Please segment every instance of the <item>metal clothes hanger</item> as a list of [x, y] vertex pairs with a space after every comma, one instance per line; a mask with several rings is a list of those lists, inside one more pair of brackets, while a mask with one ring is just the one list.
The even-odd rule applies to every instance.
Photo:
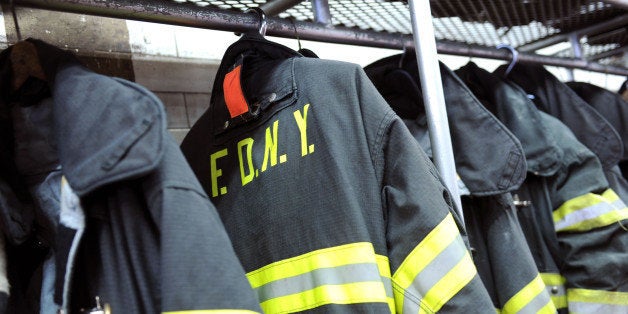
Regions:
[[518, 60], [518, 51], [513, 47], [507, 44], [500, 44], [495, 47], [498, 49], [508, 49], [511, 53], [512, 56], [511, 61], [504, 74], [504, 76], [507, 76], [511, 71], [515, 65]]

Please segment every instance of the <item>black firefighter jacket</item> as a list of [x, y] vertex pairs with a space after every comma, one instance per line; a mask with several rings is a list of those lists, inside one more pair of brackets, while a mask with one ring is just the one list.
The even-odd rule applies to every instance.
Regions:
[[[628, 202], [628, 181], [624, 178], [618, 165], [624, 154], [623, 142], [616, 130], [598, 111], [589, 105], [572, 90], [543, 67], [538, 65], [525, 65], [517, 64], [508, 75], [508, 79], [516, 84], [533, 97], [534, 104], [541, 110], [557, 118], [570, 128], [578, 140], [593, 152], [600, 160], [610, 187], [624, 202]], [[501, 66], [494, 72], [498, 74], [503, 73], [505, 67]], [[625, 216], [628, 217], [628, 209]]]
[[619, 166], [624, 178], [628, 178], [628, 103], [620, 94], [612, 92], [593, 84], [582, 82], [567, 82], [566, 84], [584, 100], [602, 115], [612, 126], [618, 133], [623, 143], [624, 151], [620, 159]]
[[[96, 74], [73, 62], [53, 64], [46, 73], [49, 84], [30, 78], [17, 92], [11, 92], [12, 72], [10, 59], [13, 46], [0, 53], [0, 120], [0, 225], [7, 240], [8, 270], [11, 287], [8, 313], [81, 313], [79, 309], [96, 309], [98, 296], [102, 311], [107, 307], [113, 313], [198, 313], [192, 310], [237, 310], [242, 313], [260, 312], [259, 306], [217, 213], [191, 171], [175, 142], [167, 132], [164, 107], [152, 93], [137, 84]], [[41, 60], [49, 57], [39, 51]], [[46, 45], [38, 41], [38, 48]]]
[[[510, 192], [518, 188], [525, 178], [526, 168], [524, 153], [518, 140], [486, 109], [479, 102], [454, 73], [441, 64], [441, 73], [456, 167], [460, 180], [463, 210], [474, 261], [485, 286], [490, 293], [495, 307], [502, 313], [555, 313], [555, 309], [538, 272], [518, 221]], [[379, 60], [365, 68], [366, 73], [391, 106], [406, 122], [409, 129], [423, 148], [430, 154], [430, 145], [416, 59], [408, 53], [408, 56], [398, 55]]]
[[456, 72], [493, 113], [519, 138], [526, 154], [529, 172], [525, 182], [516, 193], [522, 202], [528, 202], [518, 210], [520, 221], [538, 267], [557, 307], [563, 312], [582, 313], [625, 313], [627, 304], [628, 234], [625, 228], [625, 205], [609, 187], [599, 160], [589, 149], [579, 142], [569, 128], [555, 118], [537, 109], [521, 88], [470, 63]]
[[489, 297], [478, 276], [458, 229], [449, 194], [439, 179], [434, 166], [412, 138], [401, 120], [384, 101], [358, 65], [304, 57], [286, 47], [248, 35], [227, 49], [214, 83], [210, 107], [192, 128], [182, 144], [182, 150], [219, 212], [265, 313], [307, 312], [322, 313], [432, 313], [438, 311], [449, 313], [487, 313], [493, 311]]

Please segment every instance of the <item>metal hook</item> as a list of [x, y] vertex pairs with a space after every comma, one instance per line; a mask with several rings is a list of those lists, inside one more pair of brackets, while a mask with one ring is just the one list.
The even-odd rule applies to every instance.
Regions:
[[287, 18], [291, 23], [294, 29], [295, 38], [296, 38], [298, 45], [298, 50], [301, 50], [302, 48], [298, 32], [296, 24], [296, 19], [293, 17], [291, 16]]
[[400, 42], [402, 46], [402, 54], [399, 60], [398, 64], [398, 68], [402, 69], [403, 65], [407, 52], [407, 48], [404, 42], [403, 34], [400, 34]]
[[506, 70], [505, 75], [507, 75], [510, 73], [512, 69], [515, 65], [518, 59], [518, 51], [513, 47], [507, 44], [500, 44], [495, 47], [498, 49], [507, 49], [511, 52], [512, 58], [510, 63]]
[[245, 13], [255, 12], [258, 16], [260, 20], [258, 31], [261, 36], [265, 36], [267, 27], [267, 24], [266, 15], [263, 10], [259, 7], [254, 7], [245, 11]]
[[18, 41], [22, 41], [22, 37], [20, 28], [17, 16], [15, 9], [14, 1], [12, 0], [10, 2], [10, 9], [12, 14], [12, 18], [14, 23], [17, 39]]

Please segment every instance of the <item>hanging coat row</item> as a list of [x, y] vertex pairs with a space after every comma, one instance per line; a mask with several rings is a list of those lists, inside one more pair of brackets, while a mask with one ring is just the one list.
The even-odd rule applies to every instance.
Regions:
[[[81, 66], [72, 54], [38, 41], [22, 43], [0, 53], [2, 96], [1, 170], [0, 225], [7, 241], [8, 313], [78, 313], [105, 308], [113, 313], [189, 312], [223, 310], [241, 313], [333, 312], [380, 313], [487, 312], [522, 313], [589, 312], [594, 308], [618, 312], [625, 311], [626, 232], [620, 227], [626, 207], [609, 186], [598, 157], [579, 141], [562, 122], [538, 110], [521, 88], [471, 64], [455, 73], [441, 65], [459, 177], [467, 229], [461, 227], [452, 201], [429, 158], [430, 148], [414, 58], [390, 57], [363, 69], [354, 64], [311, 58], [254, 34], [246, 34], [226, 51], [214, 82], [210, 107], [193, 127], [181, 146], [186, 162], [165, 129], [163, 105], [153, 94], [137, 84], [93, 73]], [[606, 216], [575, 224], [570, 213], [587, 208], [605, 211]], [[22, 68], [12, 58], [36, 59], [42, 68]]]
[[[501, 169], [495, 159], [502, 161], [511, 160], [508, 153], [509, 145], [503, 139], [501, 128], [472, 121], [479, 116], [472, 114], [473, 105], [478, 103], [474, 95], [514, 134], [521, 143], [527, 162], [528, 174], [524, 183], [512, 190], [521, 228], [513, 228], [509, 233], [520, 234], [517, 229], [523, 231], [541, 276], [556, 307], [566, 313], [568, 305], [571, 312], [590, 312], [595, 308], [609, 312], [624, 312], [628, 307], [627, 301], [626, 272], [628, 260], [626, 255], [627, 235], [624, 227], [628, 209], [612, 188], [622, 191], [626, 180], [616, 171], [602, 171], [615, 167], [618, 160], [607, 161], [607, 168], [603, 167], [596, 155], [579, 142], [569, 129], [557, 119], [539, 111], [521, 88], [479, 68], [471, 63], [456, 72], [472, 91], [473, 96], [447, 68], [441, 69], [457, 169], [461, 180], [473, 196], [476, 176], [470, 175], [474, 159], [485, 160], [483, 178], [491, 178], [491, 169]], [[396, 56], [379, 61], [366, 67], [367, 72], [389, 103], [401, 116], [406, 117], [409, 128], [424, 147], [428, 144], [425, 124], [420, 103], [421, 97], [415, 63], [407, 67]], [[474, 215], [489, 217], [491, 205], [471, 206], [468, 196], [462, 196], [471, 244], [479, 254], [484, 248], [480, 234], [489, 230], [483, 229], [474, 236], [476, 227]], [[514, 253], [504, 256], [493, 256], [489, 260], [481, 257], [475, 259], [484, 283], [489, 287], [495, 282], [488, 269], [498, 269], [500, 264]], [[508, 282], [515, 283], [520, 279], [519, 290], [531, 289], [522, 273], [513, 272]], [[501, 287], [492, 296], [497, 308], [507, 308], [498, 293], [504, 291]], [[600, 155], [609, 139], [615, 140], [614, 132], [601, 137], [607, 142], [597, 142]], [[598, 114], [595, 118], [600, 128], [612, 129]], [[531, 84], [544, 80], [520, 77], [521, 81]], [[617, 184], [610, 186], [604, 175]], [[487, 149], [492, 153], [493, 159], [485, 156]], [[527, 304], [531, 305], [538, 301], [530, 298]], [[595, 132], [588, 137], [600, 136], [600, 132]], [[570, 105], [563, 102], [565, 112]], [[516, 253], [525, 256], [524, 250]], [[482, 145], [487, 139], [491, 144]], [[620, 143], [613, 141], [616, 148]], [[569, 93], [573, 91], [560, 89]]]

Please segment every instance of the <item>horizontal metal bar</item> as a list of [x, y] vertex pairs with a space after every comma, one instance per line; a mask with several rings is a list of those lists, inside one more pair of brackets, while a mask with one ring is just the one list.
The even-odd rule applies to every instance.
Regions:
[[624, 46], [622, 47], [621, 47], [603, 52], [587, 57], [588, 60], [593, 61], [602, 59], [628, 52], [628, 46]]
[[264, 12], [268, 16], [275, 16], [297, 5], [304, 0], [272, 0], [260, 5], [260, 7]]
[[619, 8], [626, 9], [628, 10], [628, 1], [624, 0], [603, 0], [601, 1]]
[[530, 52], [562, 42], [569, 41], [570, 36], [576, 36], [581, 37], [585, 35], [596, 34], [624, 26], [628, 24], [628, 14], [623, 14], [607, 21], [567, 33], [563, 33], [545, 38], [517, 47], [518, 51]]
[[[603, 73], [619, 75], [628, 75], [628, 68], [612, 66], [607, 66], [581, 59], [555, 57], [523, 52], [519, 52], [517, 63], [539, 64], [570, 68], [574, 68]], [[437, 43], [438, 52], [444, 54], [464, 56], [470, 56], [493, 59], [506, 60], [511, 60], [510, 52], [503, 50], [499, 50], [487, 47], [467, 45], [455, 43], [441, 42]]]
[[[256, 15], [237, 12], [170, 1], [146, 0], [140, 2], [135, 0], [14, 0], [14, 4], [37, 8], [126, 19], [236, 32], [256, 31], [259, 21]], [[295, 25], [300, 39], [323, 42], [393, 49], [414, 48], [412, 36], [339, 27], [330, 27], [316, 23], [301, 21], [292, 22], [288, 20], [269, 16], [266, 35], [288, 38], [295, 38]], [[519, 62], [551, 65], [621, 75], [628, 75], [628, 68], [606, 66], [583, 60], [553, 57], [521, 52], [519, 56]], [[444, 54], [479, 57], [504, 60], [510, 60], [510, 52], [488, 47], [441, 41], [436, 43], [438, 53]]]

